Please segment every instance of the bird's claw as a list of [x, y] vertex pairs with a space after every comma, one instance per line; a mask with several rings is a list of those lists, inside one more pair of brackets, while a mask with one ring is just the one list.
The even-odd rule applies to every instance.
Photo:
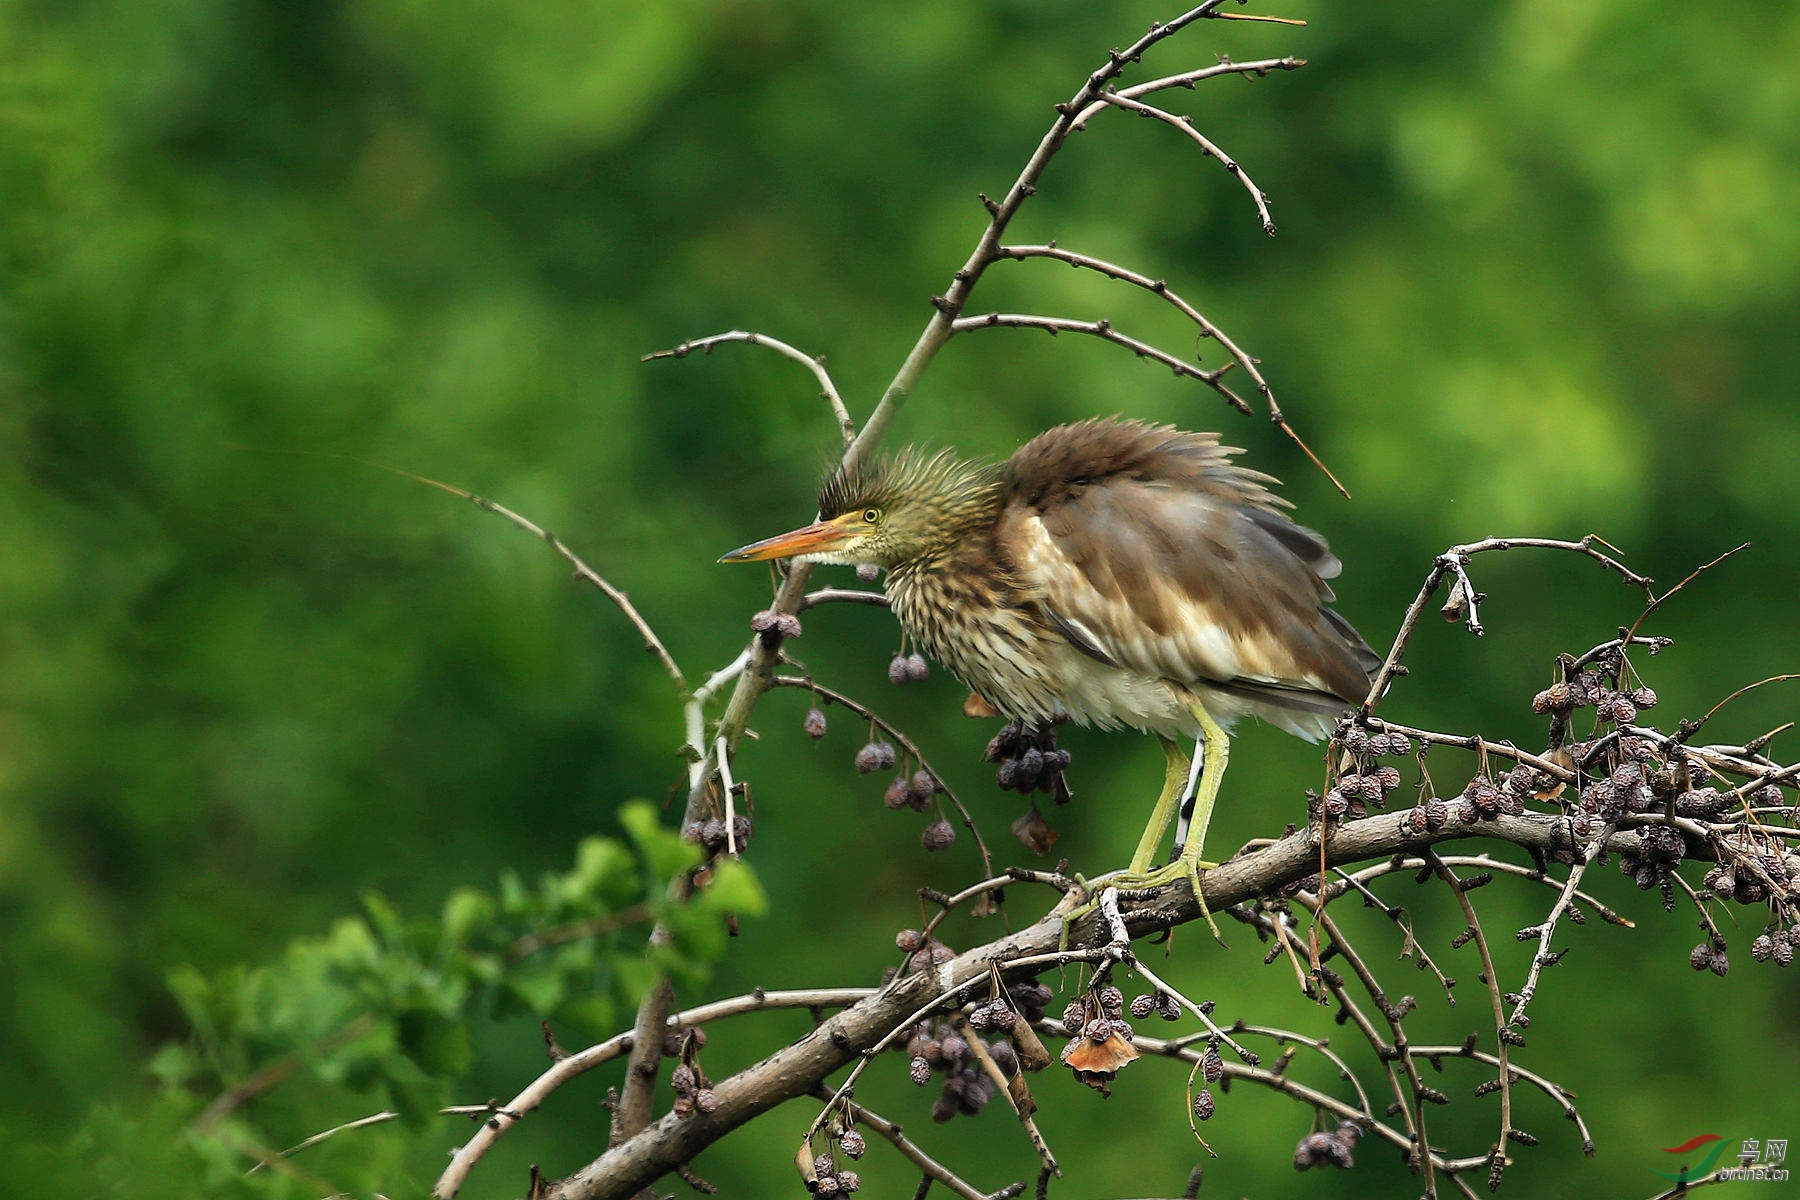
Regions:
[[1121, 892], [1154, 892], [1174, 882], [1186, 880], [1212, 935], [1222, 947], [1228, 947], [1207, 905], [1201, 882], [1201, 873], [1216, 868], [1219, 864], [1184, 856], [1162, 867], [1143, 872], [1134, 872], [1127, 869], [1108, 873], [1090, 882], [1079, 875], [1075, 876], [1079, 891], [1071, 891], [1065, 899], [1081, 894], [1084, 898], [1063, 914], [1058, 946], [1059, 952], [1068, 950], [1070, 932], [1074, 925], [1098, 908], [1100, 892], [1109, 886]]

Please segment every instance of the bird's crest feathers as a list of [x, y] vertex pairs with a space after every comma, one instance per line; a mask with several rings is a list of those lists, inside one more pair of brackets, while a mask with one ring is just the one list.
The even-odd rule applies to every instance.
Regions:
[[950, 502], [992, 491], [999, 479], [999, 468], [985, 459], [959, 460], [952, 449], [927, 450], [910, 446], [897, 453], [833, 471], [821, 487], [818, 506], [820, 518], [826, 521], [859, 507], [870, 506], [886, 509], [907, 498], [940, 497]]

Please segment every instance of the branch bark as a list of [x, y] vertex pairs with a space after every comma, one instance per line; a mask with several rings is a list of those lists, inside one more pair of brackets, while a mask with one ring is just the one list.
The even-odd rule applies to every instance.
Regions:
[[[1057, 953], [1066, 901], [1033, 925], [966, 952], [934, 972], [902, 977], [750, 1067], [713, 1085], [720, 1102], [716, 1112], [681, 1118], [668, 1114], [546, 1192], [554, 1200], [623, 1200], [695, 1157], [714, 1142], [786, 1101], [811, 1093], [833, 1072], [872, 1049], [903, 1020], [949, 988], [986, 973], [990, 965], [1033, 955], [1041, 960]], [[1420, 852], [1437, 843], [1473, 837], [1539, 851], [1572, 850], [1567, 820], [1547, 813], [1513, 816], [1421, 833], [1411, 832], [1405, 811], [1382, 814], [1334, 828], [1325, 842], [1324, 861], [1334, 866]], [[1228, 862], [1201, 877], [1207, 908], [1219, 912], [1317, 873], [1321, 855], [1315, 835], [1304, 829], [1255, 852]], [[1131, 936], [1140, 937], [1203, 918], [1202, 910], [1185, 882], [1177, 882], [1123, 912]], [[1097, 913], [1079, 921], [1070, 934], [1070, 945], [1082, 945], [1096, 933]], [[1614, 834], [1605, 847], [1615, 853], [1631, 853], [1639, 844], [1638, 836], [1628, 831]]]

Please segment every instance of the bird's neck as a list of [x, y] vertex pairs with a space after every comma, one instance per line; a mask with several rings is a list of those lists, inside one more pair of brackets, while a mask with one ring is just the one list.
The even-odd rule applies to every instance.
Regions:
[[936, 498], [927, 508], [928, 533], [914, 553], [895, 565], [890, 574], [904, 577], [950, 569], [966, 564], [975, 566], [992, 559], [992, 538], [1001, 503], [999, 487], [987, 485]]

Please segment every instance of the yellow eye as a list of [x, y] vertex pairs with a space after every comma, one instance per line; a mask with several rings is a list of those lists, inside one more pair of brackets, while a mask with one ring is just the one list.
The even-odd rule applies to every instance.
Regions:
[[865, 510], [862, 516], [862, 520], [866, 523], [871, 525], [877, 523], [880, 517], [880, 510], [875, 508], [870, 508]]

